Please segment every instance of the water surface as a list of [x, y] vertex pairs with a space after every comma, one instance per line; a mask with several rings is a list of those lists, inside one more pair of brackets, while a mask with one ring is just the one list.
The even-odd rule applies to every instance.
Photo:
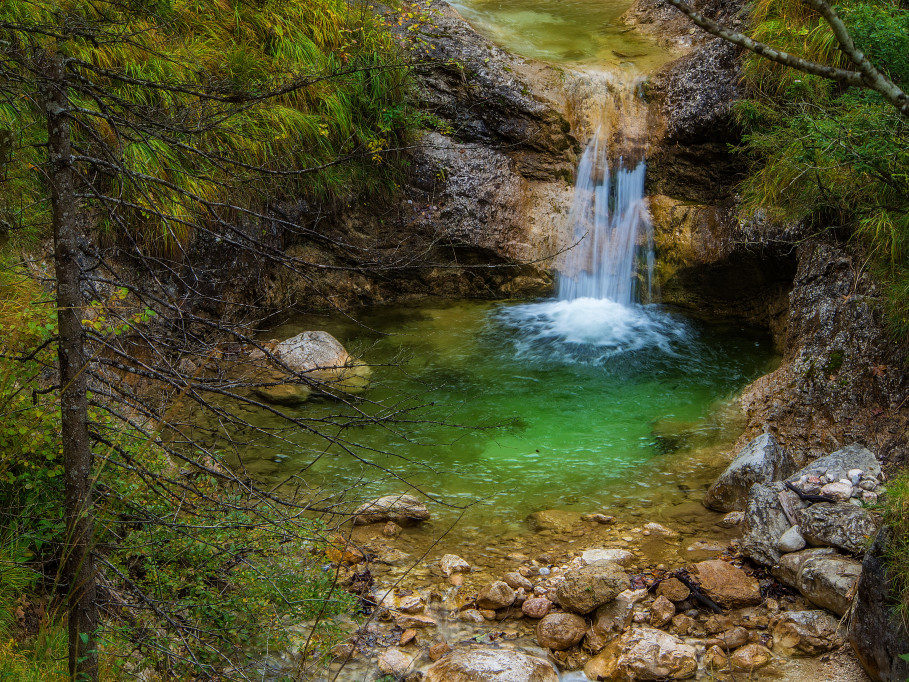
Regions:
[[[297, 473], [309, 488], [320, 487], [351, 501], [414, 488], [430, 495], [435, 520], [455, 519], [463, 507], [470, 507], [461, 525], [479, 527], [493, 515], [507, 526], [518, 527], [529, 512], [552, 507], [588, 511], [612, 508], [620, 498], [647, 501], [661, 485], [677, 491], [683, 482], [708, 480], [699, 459], [681, 452], [730, 443], [739, 433], [721, 407], [749, 381], [771, 369], [774, 360], [768, 338], [752, 330], [697, 324], [654, 306], [624, 306], [602, 299], [525, 303], [463, 301], [378, 307], [357, 316], [363, 326], [341, 317], [302, 317], [269, 333], [280, 340], [305, 330], [326, 329], [373, 365], [374, 381], [363, 402], [347, 406], [334, 401], [310, 401], [294, 411], [311, 419], [395, 411], [406, 422], [394, 428], [366, 424], [341, 433], [345, 446], [331, 445], [300, 430], [283, 430], [280, 440], [251, 433], [233, 435], [245, 443], [237, 454], [248, 471], [262, 482], [277, 486]], [[267, 413], [246, 410], [244, 416], [260, 427], [281, 429], [282, 423]]]

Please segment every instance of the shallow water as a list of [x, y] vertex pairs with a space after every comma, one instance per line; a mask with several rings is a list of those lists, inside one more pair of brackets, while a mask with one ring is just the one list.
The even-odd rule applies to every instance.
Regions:
[[[326, 494], [345, 490], [350, 503], [384, 493], [408, 491], [408, 485], [428, 494], [435, 522], [452, 521], [469, 506], [458, 527], [467, 534], [496, 518], [496, 534], [518, 533], [528, 512], [549, 508], [596, 511], [622, 505], [648, 505], [668, 491], [677, 493], [704, 483], [712, 471], [698, 452], [715, 453], [736, 438], [738, 423], [722, 407], [744, 384], [771, 369], [774, 359], [768, 338], [752, 330], [697, 324], [654, 306], [624, 306], [597, 299], [516, 304], [467, 301], [373, 308], [359, 315], [362, 327], [343, 317], [299, 318], [268, 335], [279, 340], [308, 329], [325, 329], [373, 365], [374, 382], [363, 401], [349, 408], [335, 401], [310, 401], [294, 412], [313, 419], [362, 412], [373, 415], [423, 405], [416, 411], [401, 414], [409, 423], [391, 429], [380, 425], [359, 426], [342, 435], [351, 454], [299, 430], [283, 432], [280, 440], [244, 434], [248, 441], [237, 453], [244, 467], [258, 480], [276, 486], [298, 472], [308, 486], [324, 486]], [[247, 410], [243, 415], [260, 427], [281, 428], [281, 423], [267, 413]]]
[[649, 73], [669, 59], [667, 51], [623, 23], [619, 17], [632, 5], [630, 0], [459, 0], [451, 3], [478, 31], [509, 51], [523, 56], [550, 62], [576, 66], [619, 67], [641, 73]]

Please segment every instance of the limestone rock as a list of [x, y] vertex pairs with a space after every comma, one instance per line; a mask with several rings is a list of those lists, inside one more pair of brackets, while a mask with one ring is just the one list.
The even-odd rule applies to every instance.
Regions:
[[725, 668], [728, 663], [728, 657], [722, 648], [717, 645], [711, 645], [706, 652], [703, 661], [705, 669], [710, 670], [719, 670]]
[[396, 647], [390, 647], [381, 653], [378, 659], [378, 666], [381, 672], [392, 675], [399, 676], [403, 674], [409, 667], [411, 662], [411, 657], [406, 654]]
[[802, 535], [798, 526], [793, 526], [783, 534], [778, 541], [777, 547], [781, 553], [786, 553], [798, 551], [805, 548], [806, 544], [805, 538]]
[[439, 562], [440, 569], [445, 576], [449, 577], [455, 574], [464, 573], [468, 573], [472, 570], [470, 564], [460, 557], [452, 554], [447, 554], [442, 556]]
[[553, 605], [550, 600], [542, 597], [536, 597], [525, 600], [522, 606], [522, 613], [529, 618], [540, 619], [546, 616], [550, 611]]
[[515, 596], [514, 590], [507, 584], [502, 581], [496, 581], [480, 590], [477, 596], [476, 603], [482, 609], [489, 609], [493, 610], [509, 606], [514, 602]]
[[775, 646], [799, 655], [814, 656], [838, 647], [843, 643], [843, 633], [840, 633], [839, 621], [824, 610], [811, 610], [786, 612], [774, 626], [773, 631]]
[[771, 572], [779, 581], [788, 586], [797, 588], [798, 582], [798, 577], [802, 567], [807, 560], [814, 557], [836, 555], [835, 549], [830, 548], [811, 548], [787, 554], [781, 557], [779, 564], [771, 568]]
[[826, 484], [820, 489], [820, 494], [831, 498], [838, 502], [846, 502], [851, 498], [853, 490], [852, 484], [848, 481], [839, 481]]
[[628, 588], [628, 576], [617, 563], [600, 560], [566, 573], [564, 581], [558, 585], [556, 592], [559, 604], [567, 610], [579, 613], [587, 613], [612, 600], [620, 593]]
[[683, 601], [689, 597], [690, 591], [686, 585], [676, 578], [669, 578], [660, 582], [655, 593], [659, 596], [664, 596], [672, 602], [678, 602]]
[[536, 532], [547, 530], [559, 532], [565, 532], [571, 529], [581, 518], [580, 514], [574, 512], [558, 510], [544, 510], [531, 513], [527, 518], [532, 530]]
[[744, 521], [745, 515], [743, 511], [734, 511], [726, 514], [720, 522], [719, 525], [725, 528], [732, 528], [741, 525]]
[[773, 435], [765, 433], [748, 443], [737, 455], [724, 472], [720, 475], [707, 492], [704, 503], [707, 507], [721, 512], [740, 511], [745, 510], [750, 489], [756, 483], [768, 483], [784, 479], [797, 469], [796, 463], [780, 445]]
[[281, 383], [273, 385], [257, 386], [252, 389], [255, 395], [265, 401], [272, 404], [285, 407], [296, 407], [303, 404], [309, 399], [313, 392], [311, 388], [305, 384], [301, 383]]
[[780, 553], [777, 547], [777, 541], [792, 525], [783, 511], [778, 495], [785, 488], [779, 483], [772, 484], [755, 484], [749, 494], [745, 515], [742, 548], [743, 554], [761, 564], [771, 566], [777, 564], [780, 558]]
[[349, 393], [358, 393], [368, 386], [371, 371], [369, 367], [351, 357], [341, 343], [326, 331], [305, 331], [278, 344], [272, 353], [278, 361], [297, 373], [312, 381], [311, 388], [317, 392], [331, 395], [336, 392]]
[[651, 610], [650, 625], [655, 628], [661, 628], [670, 622], [676, 611], [674, 604], [664, 596], [658, 596], [651, 606]]
[[558, 682], [559, 677], [552, 664], [541, 658], [516, 651], [503, 649], [459, 649], [430, 666], [425, 672], [424, 682], [476, 682], [480, 679], [484, 682]]
[[587, 628], [585, 620], [576, 614], [566, 613], [554, 613], [546, 616], [538, 622], [536, 629], [536, 637], [540, 646], [558, 651], [567, 649], [581, 641], [586, 633]]
[[902, 682], [909, 678], [909, 663], [898, 656], [909, 652], [909, 634], [904, 623], [893, 610], [894, 595], [888, 577], [884, 557], [889, 545], [891, 532], [889, 527], [884, 527], [878, 534], [864, 558], [848, 629], [848, 639], [861, 665], [873, 680], [885, 682]]
[[815, 460], [804, 467], [789, 478], [790, 482], [795, 483], [803, 476], [809, 477], [814, 476], [823, 477], [829, 473], [832, 481], [848, 478], [850, 470], [859, 469], [863, 471], [866, 476], [881, 478], [881, 468], [874, 454], [859, 444], [852, 444], [823, 457]]
[[735, 651], [729, 659], [732, 667], [741, 670], [752, 671], [760, 668], [768, 664], [773, 658], [772, 652], [768, 648], [756, 643], [752, 643], [744, 646]]
[[727, 608], [740, 608], [761, 603], [760, 587], [756, 579], [748, 575], [742, 570], [724, 561], [718, 560], [699, 562], [688, 568], [689, 572], [698, 582], [703, 592], [720, 606]]
[[686, 679], [694, 676], [697, 670], [696, 650], [672, 635], [652, 628], [634, 628], [617, 641], [620, 652], [616, 666], [616, 676], [620, 679], [650, 680], [675, 679]]
[[587, 564], [602, 560], [611, 561], [625, 567], [629, 566], [634, 560], [634, 556], [631, 552], [621, 549], [591, 549], [582, 552], [581, 557]]
[[879, 527], [878, 517], [863, 508], [848, 504], [816, 503], [800, 512], [800, 523], [802, 534], [810, 544], [815, 545], [836, 547], [851, 553], [861, 553], [866, 549]]
[[415, 497], [405, 494], [389, 495], [364, 503], [354, 513], [354, 525], [366, 525], [374, 523], [384, 523], [391, 520], [401, 526], [412, 525], [426, 520], [431, 516], [426, 507]]
[[849, 609], [854, 586], [861, 571], [861, 562], [838, 555], [811, 557], [804, 562], [799, 572], [796, 587], [808, 600], [817, 605], [828, 609], [841, 616]]
[[621, 595], [613, 601], [597, 608], [583, 644], [584, 648], [594, 653], [601, 651], [607, 644], [623, 633], [630, 627], [634, 613], [634, 604], [631, 600], [623, 598]]

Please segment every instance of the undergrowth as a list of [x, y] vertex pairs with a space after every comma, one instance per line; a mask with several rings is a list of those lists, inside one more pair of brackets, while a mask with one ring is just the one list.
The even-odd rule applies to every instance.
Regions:
[[884, 521], [892, 530], [886, 557], [889, 569], [890, 586], [895, 599], [898, 614], [909, 628], [909, 562], [905, 561], [909, 554], [909, 472], [905, 472], [889, 481], [887, 488], [887, 493], [884, 500]]
[[[849, 228], [871, 255], [871, 261], [886, 285], [889, 327], [896, 338], [909, 339], [909, 127], [909, 120], [871, 91], [844, 88], [828, 80], [789, 69], [752, 55], [745, 62], [745, 82], [751, 96], [737, 104], [736, 115], [746, 134], [742, 151], [752, 163], [752, 171], [742, 187], [746, 210], [763, 209], [780, 221], [805, 221], [819, 230], [829, 226]], [[838, 7], [858, 47], [898, 85], [909, 86], [909, 11], [895, 0], [850, 1]], [[803, 3], [791, 3], [784, 0], [760, 0], [752, 6], [753, 34], [757, 39], [821, 63], [836, 66], [847, 66], [826, 23]]]

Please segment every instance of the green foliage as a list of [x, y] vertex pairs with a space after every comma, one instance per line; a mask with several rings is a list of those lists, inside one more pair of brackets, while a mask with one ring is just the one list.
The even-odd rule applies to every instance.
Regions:
[[892, 534], [887, 549], [888, 576], [890, 580], [891, 590], [896, 602], [897, 609], [905, 623], [909, 623], [909, 562], [905, 561], [909, 553], [909, 473], [904, 473], [890, 480], [887, 486], [887, 493], [884, 499], [883, 508], [884, 522], [892, 528]]
[[[79, 108], [74, 144], [85, 153], [104, 157], [98, 147], [103, 144], [134, 177], [111, 176], [107, 193], [121, 200], [122, 220], [100, 220], [113, 239], [124, 229], [147, 243], [159, 243], [169, 249], [187, 240], [193, 223], [207, 216], [202, 203], [229, 200], [240, 205], [303, 196], [329, 201], [390, 191], [397, 176], [394, 152], [414, 126], [406, 98], [409, 78], [402, 52], [383, 21], [364, 6], [339, 0], [264, 0], [260, 2], [174, 0], [166, 2], [90, 2], [86, 0], [11, 0], [0, 4], [0, 20], [32, 27], [89, 26], [96, 35], [84, 36], [75, 31], [59, 40], [9, 29], [0, 30], [0, 45], [57, 48], [87, 65], [74, 68], [79, 76], [107, 89], [111, 99], [103, 104], [86, 95], [73, 96]], [[41, 236], [49, 220], [49, 208], [43, 183], [43, 115], [29, 77], [0, 52], [0, 63], [24, 81], [0, 101], [0, 131], [6, 141], [0, 156], [0, 216], [22, 240]], [[155, 139], [122, 125], [116, 131], [98, 114], [105, 107], [145, 107], [165, 124], [179, 127]], [[238, 109], [229, 98], [250, 99], [301, 79], [312, 84]], [[174, 87], [161, 89], [105, 76], [98, 68], [134, 79]], [[214, 99], [198, 98], [199, 91], [210, 92]], [[324, 166], [319, 172], [301, 173], [296, 171]], [[111, 205], [93, 199], [95, 209]], [[268, 169], [264, 176], [253, 168]]]
[[[909, 336], [909, 271], [906, 266], [909, 255], [909, 121], [875, 93], [865, 90], [843, 89], [830, 81], [787, 69], [753, 55], [746, 60], [745, 81], [752, 96], [737, 105], [736, 116], [746, 133], [742, 151], [752, 161], [752, 171], [742, 187], [746, 211], [764, 210], [780, 221], [806, 221], [819, 229], [834, 225], [851, 227], [857, 239], [867, 246], [873, 263], [889, 291], [887, 306], [890, 327], [896, 337]], [[909, 82], [909, 12], [896, 2], [874, 0], [850, 3], [838, 8], [860, 49], [897, 82]], [[789, 3], [782, 0], [760, 0], [753, 8], [754, 35], [758, 39], [798, 55], [833, 66], [846, 66], [829, 29], [819, 16], [801, 3]]]
[[[137, 665], [163, 673], [163, 679], [185, 679], [223, 666], [226, 659], [242, 666], [263, 651], [286, 651], [299, 637], [309, 641], [310, 660], [322, 656], [342, 632], [334, 616], [355, 612], [353, 597], [333, 584], [334, 571], [323, 570], [326, 562], [322, 528], [294, 510], [225, 483], [202, 469], [190, 476], [179, 474], [177, 465], [145, 435], [127, 428], [98, 404], [90, 409], [91, 428], [105, 445], [95, 446], [97, 550], [107, 563], [102, 570], [108, 583], [148, 597], [132, 608], [108, 612], [100, 636], [108, 679], [119, 679], [112, 654], [138, 649], [144, 658]], [[54, 379], [52, 345], [31, 357], [27, 354], [57, 333], [51, 306], [35, 305], [44, 293], [7, 261], [0, 270], [0, 603], [0, 679], [58, 680], [67, 642], [51, 620], [35, 638], [11, 637], [18, 630], [11, 610], [5, 607], [30, 594], [54, 593], [57, 563], [64, 540], [59, 409], [52, 386]], [[116, 333], [99, 304], [86, 324], [98, 333]], [[221, 466], [209, 455], [198, 456], [212, 471]]]

